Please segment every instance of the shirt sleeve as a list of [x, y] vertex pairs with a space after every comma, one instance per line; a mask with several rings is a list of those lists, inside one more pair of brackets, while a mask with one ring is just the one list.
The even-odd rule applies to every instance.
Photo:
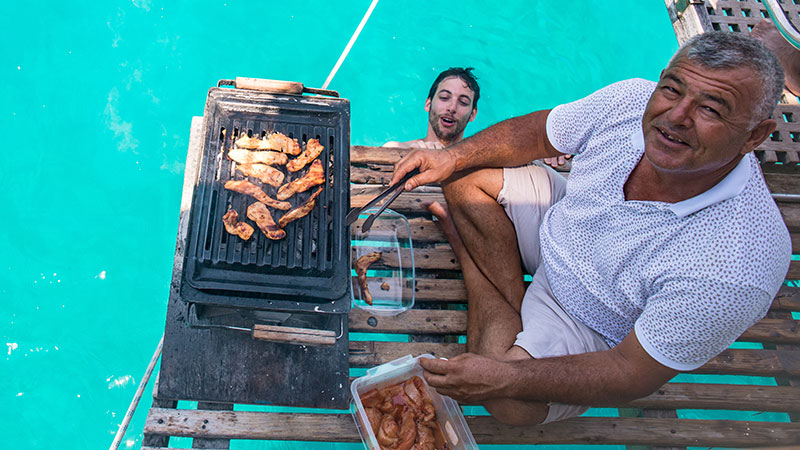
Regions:
[[655, 87], [656, 83], [642, 79], [632, 79], [614, 83], [595, 92], [586, 97], [570, 103], [559, 105], [549, 113], [546, 122], [546, 130], [547, 136], [553, 146], [559, 151], [566, 154], [579, 154], [584, 150], [589, 140], [596, 130], [602, 127], [607, 127], [610, 123], [638, 117], [639, 121], [649, 98]]
[[708, 279], [680, 278], [668, 282], [653, 296], [649, 298], [645, 309], [636, 321], [634, 329], [638, 340], [651, 357], [665, 366], [681, 371], [694, 370], [727, 348], [746, 330], [767, 314], [772, 298], [768, 292], [752, 286], [740, 285]]

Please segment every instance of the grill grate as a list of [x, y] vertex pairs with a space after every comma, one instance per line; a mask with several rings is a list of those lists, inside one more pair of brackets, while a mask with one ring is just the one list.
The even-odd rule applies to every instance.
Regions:
[[[211, 88], [206, 105], [203, 155], [191, 215], [186, 281], [195, 290], [239, 292], [245, 306], [257, 308], [258, 298], [302, 297], [307, 301], [316, 302], [338, 299], [349, 291], [349, 238], [343, 219], [349, 207], [349, 104], [347, 100], [270, 94], [252, 91]], [[263, 136], [270, 132], [280, 132], [299, 141], [304, 146], [308, 139], [317, 138], [325, 148], [319, 158], [323, 163], [326, 182], [311, 214], [286, 225], [286, 238], [276, 241], [270, 240], [246, 216], [247, 206], [256, 201], [250, 196], [224, 189], [225, 181], [247, 179], [226, 156], [234, 141], [242, 135]], [[255, 231], [248, 242], [229, 234], [224, 228], [222, 217], [231, 207], [239, 213], [239, 219], [254, 225]], [[294, 207], [303, 204], [312, 194], [314, 188], [287, 199]], [[307, 167], [295, 174], [284, 170], [286, 183], [301, 176], [307, 171]], [[269, 196], [276, 198], [277, 188], [256, 181]], [[276, 222], [286, 212], [269, 208]]]

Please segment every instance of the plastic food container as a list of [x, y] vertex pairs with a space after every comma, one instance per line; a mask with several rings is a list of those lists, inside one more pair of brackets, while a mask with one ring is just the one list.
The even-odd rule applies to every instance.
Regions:
[[[398, 314], [413, 307], [415, 291], [415, 274], [413, 248], [408, 220], [404, 215], [388, 209], [376, 218], [369, 230], [364, 232], [361, 225], [377, 209], [371, 209], [361, 213], [358, 219], [351, 225], [352, 259], [352, 287], [353, 305], [379, 316], [389, 316]], [[359, 258], [376, 252], [380, 252], [380, 259], [368, 266], [366, 274], [367, 288], [372, 297], [372, 305], [368, 304], [357, 278], [356, 268]]]
[[363, 442], [368, 450], [381, 450], [377, 437], [370, 426], [368, 417], [361, 401], [361, 396], [373, 389], [381, 389], [407, 380], [414, 376], [420, 377], [432, 400], [436, 413], [436, 418], [440, 425], [449, 450], [479, 449], [467, 425], [461, 409], [455, 400], [449, 397], [438, 394], [434, 389], [428, 386], [422, 375], [423, 370], [418, 363], [419, 358], [435, 358], [429, 354], [424, 354], [417, 357], [408, 355], [388, 363], [369, 369], [366, 375], [356, 379], [351, 384], [352, 397], [351, 411]]

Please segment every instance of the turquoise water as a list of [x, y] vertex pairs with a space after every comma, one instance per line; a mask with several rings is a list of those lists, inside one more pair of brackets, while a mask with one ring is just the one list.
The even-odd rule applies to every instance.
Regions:
[[[6, 88], [0, 100], [0, 123], [6, 150], [0, 154], [0, 200], [5, 218], [0, 224], [0, 331], [5, 359], [0, 360], [0, 448], [105, 449], [111, 442], [163, 330], [190, 120], [203, 113], [206, 91], [220, 79], [243, 76], [293, 80], [320, 87], [371, 1], [176, 1], [141, 0], [78, 2], [7, 2], [0, 17], [0, 80]], [[352, 101], [352, 143], [366, 145], [421, 137], [426, 131], [424, 100], [434, 75], [452, 65], [474, 65], [483, 89], [476, 121], [467, 127], [467, 135], [503, 119], [578, 98], [609, 83], [634, 76], [655, 79], [677, 45], [662, 1], [620, 0], [598, 8], [599, 2], [468, 1], [448, 2], [382, 0], [330, 87]], [[139, 448], [152, 383], [121, 448]], [[239, 443], [232, 448], [304, 448], [291, 443]]]

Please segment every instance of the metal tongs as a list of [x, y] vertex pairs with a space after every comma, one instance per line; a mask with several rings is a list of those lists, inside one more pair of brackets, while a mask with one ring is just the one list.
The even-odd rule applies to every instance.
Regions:
[[391, 185], [368, 203], [361, 207], [355, 207], [350, 210], [346, 217], [345, 225], [349, 226], [357, 220], [361, 212], [365, 211], [376, 204], [388, 195], [394, 191], [391, 197], [374, 213], [369, 216], [364, 222], [361, 227], [363, 232], [367, 232], [371, 227], [374, 221], [404, 190], [405, 183], [412, 177], [420, 173], [419, 169], [415, 168], [404, 176], [401, 180], [396, 183]]

